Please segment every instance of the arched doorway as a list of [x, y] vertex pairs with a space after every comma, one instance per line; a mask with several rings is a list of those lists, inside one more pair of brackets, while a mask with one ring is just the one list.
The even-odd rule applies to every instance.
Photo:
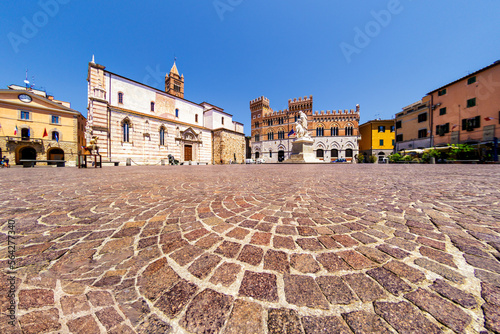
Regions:
[[378, 162], [384, 162], [385, 154], [384, 152], [379, 152], [378, 155]]
[[27, 146], [28, 147], [24, 147], [19, 150], [18, 161], [16, 161], [16, 164], [21, 164], [23, 163], [19, 163], [19, 160], [36, 160], [37, 155], [36, 151], [33, 147]]
[[285, 157], [285, 153], [284, 150], [279, 150], [278, 153], [278, 162], [280, 162], [284, 161]]
[[257, 152], [255, 152], [255, 159], [259, 159], [260, 158], [260, 154], [257, 150]]
[[351, 149], [346, 149], [345, 152], [346, 158], [352, 158], [353, 156], [353, 150]]
[[[50, 160], [64, 160], [64, 152], [62, 149], [58, 148], [52, 148], [54, 149], [50, 149], [47, 154], [47, 159]], [[57, 163], [50, 162], [52, 163], [48, 163], [49, 165], [53, 165]]]
[[338, 149], [332, 149], [331, 152], [331, 158], [336, 158], [334, 159], [338, 158]]
[[320, 159], [323, 159], [324, 157], [324, 150], [322, 149], [317, 149], [316, 153], [316, 157]]

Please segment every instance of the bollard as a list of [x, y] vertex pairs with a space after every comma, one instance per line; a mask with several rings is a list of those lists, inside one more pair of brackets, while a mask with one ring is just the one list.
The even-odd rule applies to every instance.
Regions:
[[165, 164], [165, 160], [163, 159], [161, 159], [161, 165], [164, 166]]
[[430, 164], [435, 164], [436, 162], [435, 161], [435, 157], [430, 157]]
[[126, 166], [131, 166], [131, 158], [127, 158], [126, 161]]

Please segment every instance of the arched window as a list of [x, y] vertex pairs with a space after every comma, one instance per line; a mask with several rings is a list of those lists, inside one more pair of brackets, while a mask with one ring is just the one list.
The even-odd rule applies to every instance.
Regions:
[[353, 150], [351, 149], [346, 149], [345, 153], [346, 157], [348, 157], [352, 158], [353, 156]]
[[54, 140], [58, 142], [60, 137], [58, 131], [53, 131], [52, 134], [52, 140]]
[[353, 127], [351, 126], [346, 126], [345, 129], [345, 135], [348, 136], [352, 136], [353, 134]]
[[270, 148], [269, 153], [269, 158], [272, 158], [272, 151]]
[[151, 102], [150, 105], [150, 109], [153, 113], [155, 110], [155, 102]]
[[159, 133], [160, 145], [163, 146], [165, 145], [165, 128], [162, 126], [160, 129]]
[[118, 92], [118, 102], [119, 104], [123, 104], [123, 98], [124, 94], [122, 92]]
[[195, 121], [197, 124], [198, 120], [198, 114], [195, 114]]
[[[22, 128], [21, 131], [21, 135], [22, 139], [29, 139], [30, 137], [30, 129], [28, 128]], [[17, 131], [17, 128], [16, 129]]]
[[123, 142], [129, 142], [129, 134], [130, 126], [130, 122], [128, 119], [124, 121], [122, 126], [123, 134]]
[[268, 133], [268, 140], [274, 140], [274, 134], [272, 131]]
[[260, 141], [260, 135], [259, 134], [255, 134], [255, 140], [256, 142]]
[[324, 129], [325, 128], [320, 127], [316, 128], [316, 136], [318, 137], [322, 137], [324, 134]]
[[285, 133], [282, 129], [281, 131], [278, 131], [278, 139], [285, 139]]
[[333, 126], [332, 128], [331, 126], [331, 136], [338, 136], [339, 134], [339, 130], [337, 126]]
[[175, 117], [179, 117], [179, 109], [175, 109]]
[[338, 149], [332, 149], [331, 152], [331, 158], [338, 158]]
[[317, 149], [316, 153], [316, 157], [319, 158], [323, 158], [324, 156], [324, 150], [322, 149]]

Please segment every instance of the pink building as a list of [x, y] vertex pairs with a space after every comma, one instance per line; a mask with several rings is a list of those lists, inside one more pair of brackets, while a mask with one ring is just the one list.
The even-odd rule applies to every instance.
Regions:
[[430, 126], [432, 133], [431, 146], [443, 146], [450, 144], [466, 143], [471, 144], [490, 145], [500, 134], [500, 60], [491, 65], [477, 71], [428, 93], [431, 99], [431, 113]]

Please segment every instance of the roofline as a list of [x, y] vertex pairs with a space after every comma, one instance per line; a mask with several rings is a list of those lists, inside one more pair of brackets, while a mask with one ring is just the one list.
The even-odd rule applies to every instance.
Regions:
[[16, 93], [16, 91], [19, 95], [24, 94], [31, 96], [33, 98], [37, 98], [42, 99], [56, 107], [66, 109], [65, 111], [66, 111], [83, 115], [78, 111], [74, 109], [70, 108], [67, 107], [42, 96], [41, 96], [29, 91], [19, 91], [11, 89], [0, 89], [0, 93]]
[[442, 89], [450, 86], [469, 77], [473, 76], [479, 73], [487, 70], [498, 65], [500, 65], [500, 60], [497, 60], [492, 64], [481, 69], [477, 71], [462, 77], [452, 82], [434, 90], [428, 93], [427, 95], [430, 95]]
[[[103, 68], [103, 72], [108, 73], [117, 77], [119, 77], [127, 80], [140, 85], [151, 89], [155, 91], [169, 96], [173, 98], [178, 99], [194, 104], [198, 106], [201, 106], [201, 104], [182, 98], [176, 96], [154, 87], [145, 84], [137, 81], [133, 79], [128, 78], [110, 71], [106, 70]], [[103, 65], [98, 66], [103, 67]]]

